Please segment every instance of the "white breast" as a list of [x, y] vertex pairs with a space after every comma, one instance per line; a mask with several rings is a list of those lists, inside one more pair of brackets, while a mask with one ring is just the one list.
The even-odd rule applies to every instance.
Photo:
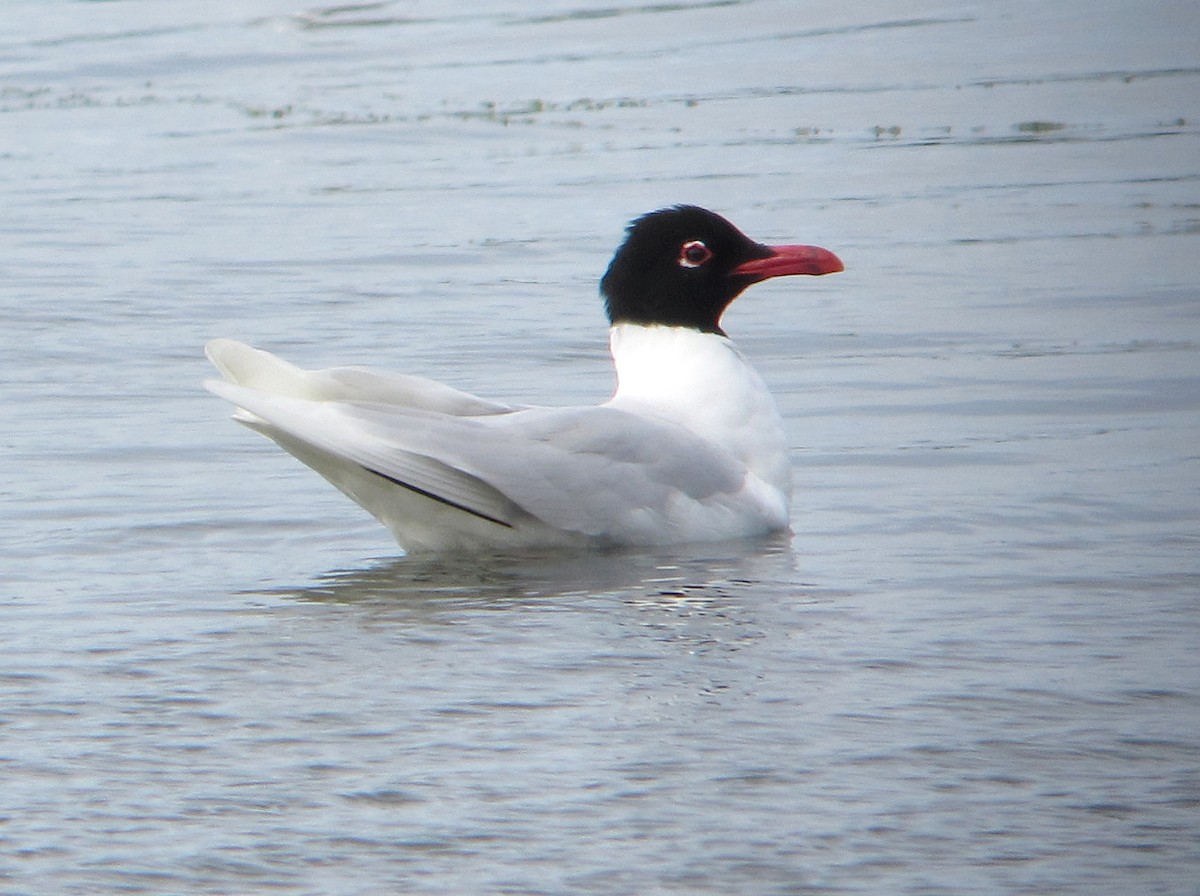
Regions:
[[610, 328], [610, 343], [618, 381], [610, 406], [661, 417], [679, 424], [728, 451], [746, 466], [749, 472], [790, 498], [790, 471], [781, 419], [765, 383], [727, 337], [682, 327], [652, 326], [624, 323]]

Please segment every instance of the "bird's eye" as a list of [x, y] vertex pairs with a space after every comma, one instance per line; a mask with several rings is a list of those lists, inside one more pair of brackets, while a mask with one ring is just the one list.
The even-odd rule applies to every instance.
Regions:
[[695, 268], [701, 266], [711, 258], [713, 253], [702, 241], [695, 240], [686, 242], [682, 245], [678, 261], [679, 265], [686, 268]]

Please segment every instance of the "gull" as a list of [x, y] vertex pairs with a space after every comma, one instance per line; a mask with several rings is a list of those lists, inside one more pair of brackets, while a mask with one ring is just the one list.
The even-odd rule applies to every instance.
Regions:
[[225, 379], [206, 381], [206, 388], [237, 406], [234, 419], [273, 440], [380, 520], [406, 552], [516, 549], [548, 546], [661, 545], [748, 538], [788, 528], [790, 515], [790, 470], [782, 422], [766, 385], [720, 326], [723, 311], [750, 285], [777, 276], [830, 274], [844, 269], [831, 251], [808, 245], [766, 245], [752, 241], [722, 216], [697, 206], [677, 206], [651, 212], [632, 221], [601, 282], [617, 384], [612, 398], [596, 406], [546, 407], [499, 403], [417, 376], [357, 367], [305, 370], [264, 351], [225, 338], [209, 342], [205, 352]]

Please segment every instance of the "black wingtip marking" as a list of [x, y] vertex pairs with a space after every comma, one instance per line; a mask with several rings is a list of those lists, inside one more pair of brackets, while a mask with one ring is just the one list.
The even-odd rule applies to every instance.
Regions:
[[367, 467], [363, 466], [364, 470], [396, 485], [448, 506], [489, 522], [508, 528], [515, 528], [512, 524], [506, 521], [450, 500], [442, 496]]

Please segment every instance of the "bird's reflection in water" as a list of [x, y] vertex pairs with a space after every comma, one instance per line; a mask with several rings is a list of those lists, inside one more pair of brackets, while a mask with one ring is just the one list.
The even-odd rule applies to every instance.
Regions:
[[551, 551], [515, 554], [411, 556], [384, 559], [359, 568], [335, 570], [302, 587], [272, 589], [269, 594], [309, 602], [371, 606], [375, 608], [437, 613], [457, 609], [501, 609], [534, 603], [547, 605], [607, 595], [627, 600], [669, 602], [701, 601], [733, 591], [761, 588], [773, 590], [788, 582], [794, 590], [795, 571], [789, 535], [775, 535], [765, 539], [649, 550], [616, 549], [586, 552]]

